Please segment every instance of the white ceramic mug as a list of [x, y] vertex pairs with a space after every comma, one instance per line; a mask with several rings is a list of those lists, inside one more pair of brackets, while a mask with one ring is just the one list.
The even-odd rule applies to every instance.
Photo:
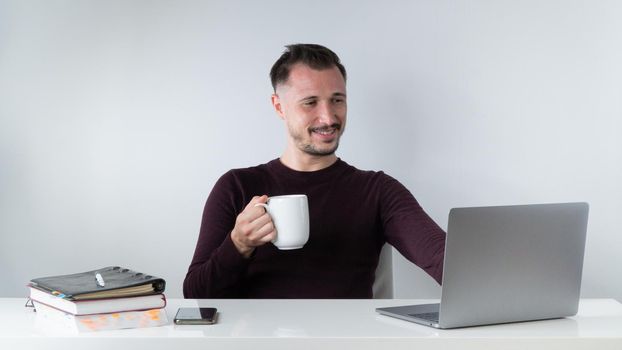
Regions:
[[309, 219], [308, 200], [306, 195], [302, 194], [297, 194], [293, 195], [288, 195], [269, 197], [267, 203], [258, 203], [257, 206], [263, 206], [271, 217], [276, 229], [277, 237], [272, 242], [276, 247], [282, 250], [289, 250], [302, 248], [309, 238]]

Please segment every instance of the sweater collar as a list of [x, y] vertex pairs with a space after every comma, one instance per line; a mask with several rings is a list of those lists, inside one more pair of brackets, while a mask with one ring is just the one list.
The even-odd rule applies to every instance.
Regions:
[[281, 162], [279, 158], [276, 158], [268, 163], [268, 166], [280, 175], [283, 175], [292, 178], [310, 180], [322, 180], [331, 178], [348, 167], [348, 164], [339, 158], [334, 163], [327, 167], [316, 171], [298, 171], [288, 167]]

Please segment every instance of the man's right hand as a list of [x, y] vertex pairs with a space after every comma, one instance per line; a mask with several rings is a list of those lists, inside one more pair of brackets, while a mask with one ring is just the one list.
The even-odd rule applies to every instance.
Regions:
[[259, 203], [266, 203], [268, 199], [267, 195], [253, 197], [252, 199], [242, 212], [237, 216], [235, 226], [231, 233], [231, 238], [238, 251], [246, 258], [250, 257], [255, 248], [270, 242], [276, 238], [276, 230], [270, 216], [262, 206], [255, 206]]

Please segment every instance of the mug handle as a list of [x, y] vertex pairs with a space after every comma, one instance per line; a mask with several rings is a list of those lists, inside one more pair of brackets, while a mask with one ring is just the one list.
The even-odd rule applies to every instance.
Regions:
[[[273, 220], [272, 216], [269, 211], [269, 206], [267, 204], [263, 203], [258, 203], [254, 205], [255, 207], [259, 206], [263, 207], [271, 218]], [[270, 242], [274, 243], [277, 240], [278, 236], [278, 231], [276, 232], [277, 236]]]
[[269, 208], [267, 204], [263, 203], [258, 203], [254, 205], [255, 207], [260, 206], [262, 206], [266, 211], [267, 212], [269, 213], [268, 208]]

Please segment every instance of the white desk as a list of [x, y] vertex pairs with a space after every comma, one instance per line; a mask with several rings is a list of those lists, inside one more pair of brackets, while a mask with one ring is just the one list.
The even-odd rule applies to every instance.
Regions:
[[[380, 315], [373, 310], [377, 307], [431, 302], [427, 300], [193, 300], [170, 299], [167, 309], [170, 324], [163, 327], [109, 331], [71, 335], [51, 334], [35, 322], [35, 315], [30, 308], [24, 308], [25, 298], [0, 298], [0, 349], [109, 349], [118, 348], [183, 350], [190, 349], [272, 349], [337, 349], [341, 350], [368, 349], [576, 349], [622, 349], [622, 305], [613, 299], [586, 299], [581, 301], [578, 315], [572, 318], [448, 330], [439, 330]], [[219, 324], [207, 326], [174, 326], [172, 321], [178, 306], [216, 306], [219, 310]]]

